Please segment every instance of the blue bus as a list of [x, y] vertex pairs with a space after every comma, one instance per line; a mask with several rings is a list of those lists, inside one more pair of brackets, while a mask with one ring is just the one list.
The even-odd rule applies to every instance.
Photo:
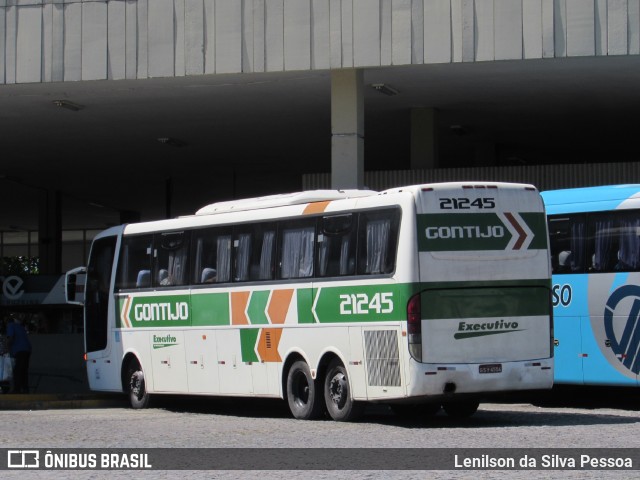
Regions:
[[640, 366], [640, 184], [567, 189], [542, 192], [547, 212], [553, 280], [552, 298], [554, 309], [555, 349], [555, 384], [630, 386], [637, 386]]

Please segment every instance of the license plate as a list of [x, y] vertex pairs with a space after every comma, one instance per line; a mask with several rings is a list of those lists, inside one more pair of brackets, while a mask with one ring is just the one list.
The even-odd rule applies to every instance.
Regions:
[[483, 365], [479, 365], [479, 372], [480, 374], [495, 373], [501, 373], [502, 371], [502, 365], [500, 364], [487, 364]]

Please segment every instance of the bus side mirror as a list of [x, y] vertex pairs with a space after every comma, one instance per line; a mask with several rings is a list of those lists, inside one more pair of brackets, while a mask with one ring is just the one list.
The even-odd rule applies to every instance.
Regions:
[[86, 267], [77, 267], [67, 272], [65, 276], [65, 295], [66, 303], [69, 304], [84, 306], [84, 282], [86, 278]]

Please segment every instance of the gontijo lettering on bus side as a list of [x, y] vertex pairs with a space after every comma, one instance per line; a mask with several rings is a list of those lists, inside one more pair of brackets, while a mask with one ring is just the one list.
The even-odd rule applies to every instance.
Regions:
[[546, 234], [545, 217], [543, 213], [533, 212], [525, 213], [506, 212], [500, 213], [417, 214], [418, 236], [419, 251], [473, 251], [490, 250], [497, 251], [512, 250], [517, 251], [533, 249], [545, 249], [547, 245]]
[[190, 324], [189, 295], [165, 295], [167, 296], [147, 297], [142, 297], [126, 296], [121, 302], [120, 326], [125, 328], [138, 327], [154, 327], [187, 326]]
[[120, 298], [119, 328], [160, 328], [182, 326], [269, 325], [281, 325], [285, 323], [307, 324], [312, 323], [331, 323], [399, 321], [405, 313], [403, 308], [415, 287], [410, 284], [382, 284], [333, 287], [263, 290], [239, 290], [191, 295], [136, 296], [128, 295]]

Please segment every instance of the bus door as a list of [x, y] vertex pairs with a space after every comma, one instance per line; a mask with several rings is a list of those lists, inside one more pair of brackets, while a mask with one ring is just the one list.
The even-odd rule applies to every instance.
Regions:
[[85, 328], [85, 347], [87, 355], [88, 378], [91, 389], [106, 389], [121, 390], [121, 385], [119, 367], [119, 362], [112, 361], [118, 354], [115, 349], [117, 338], [110, 334], [114, 326], [113, 322], [115, 309], [114, 298], [112, 293], [114, 261], [118, 236], [110, 235], [94, 240], [92, 245], [87, 270], [85, 290], [85, 312], [84, 316]]
[[585, 308], [586, 304], [584, 297], [586, 290], [586, 275], [553, 275], [552, 302], [554, 310], [554, 345], [555, 365], [554, 374], [556, 383], [571, 384], [584, 384], [583, 364], [584, 359], [583, 336], [583, 329], [588, 327], [589, 318]]

